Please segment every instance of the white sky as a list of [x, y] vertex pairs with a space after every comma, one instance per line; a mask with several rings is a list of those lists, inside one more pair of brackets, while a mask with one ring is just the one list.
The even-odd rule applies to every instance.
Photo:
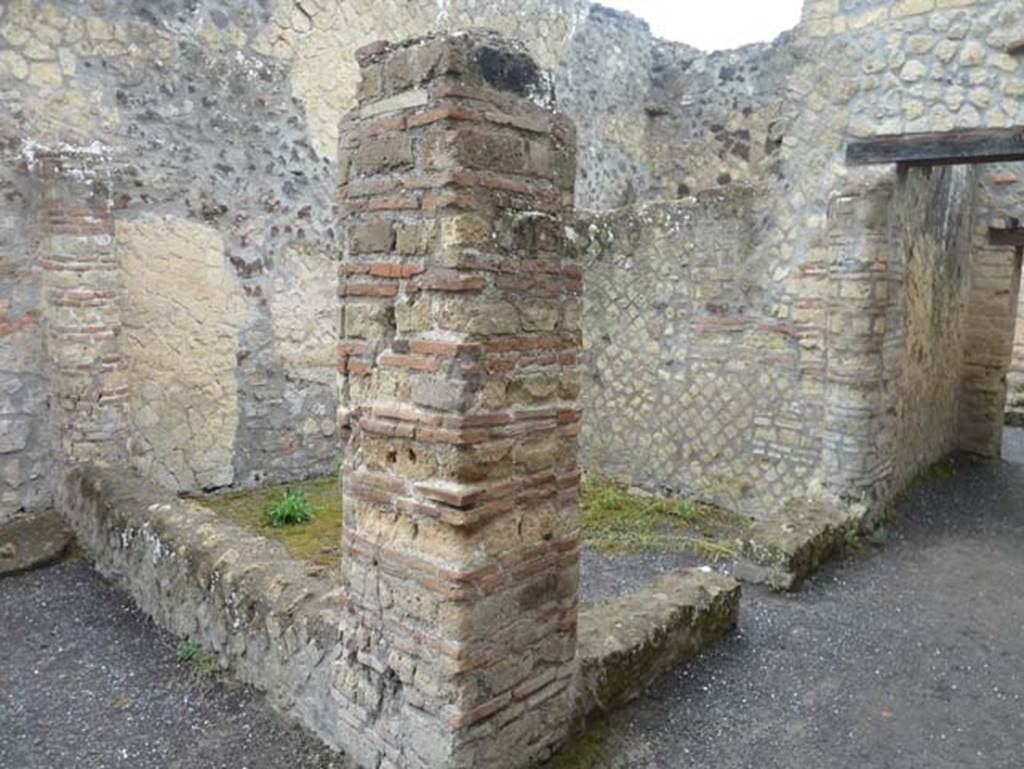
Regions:
[[666, 39], [684, 42], [704, 50], [731, 49], [748, 43], [773, 40], [778, 34], [795, 26], [799, 20], [803, 0], [597, 0], [600, 4], [630, 12], [649, 22], [653, 34]]

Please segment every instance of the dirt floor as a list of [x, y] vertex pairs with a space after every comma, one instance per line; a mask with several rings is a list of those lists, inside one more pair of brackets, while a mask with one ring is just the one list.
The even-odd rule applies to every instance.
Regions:
[[[805, 769], [1017, 769], [1024, 764], [1024, 533], [1024, 431], [1007, 431], [1006, 459], [1021, 463], [957, 460], [953, 473], [930, 479], [901, 500], [890, 542], [823, 570], [794, 595], [782, 596], [747, 587], [739, 631], [705, 657], [668, 675], [646, 696], [589, 737], [584, 759], [567, 753], [556, 766], [595, 769]], [[0, 764], [3, 769], [107, 768], [156, 769], [331, 769], [342, 765], [340, 759], [274, 715], [259, 694], [245, 687], [197, 678], [195, 667], [175, 660], [175, 641], [142, 616], [124, 593], [106, 583], [83, 561], [75, 561], [0, 580]], [[584, 558], [584, 592], [591, 597], [615, 594], [691, 557], [684, 553], [604, 555], [589, 551]]]

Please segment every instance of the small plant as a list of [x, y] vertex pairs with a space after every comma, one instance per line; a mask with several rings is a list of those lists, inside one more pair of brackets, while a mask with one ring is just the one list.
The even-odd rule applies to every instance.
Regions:
[[279, 496], [268, 504], [264, 512], [265, 521], [274, 528], [310, 522], [315, 518], [314, 509], [301, 490], [284, 489]]
[[890, 539], [891, 533], [891, 528], [890, 524], [887, 520], [883, 519], [874, 527], [869, 537], [869, 541], [875, 545], [882, 545]]
[[863, 552], [864, 548], [864, 538], [859, 526], [859, 524], [852, 524], [845, 527], [844, 538], [845, 546], [848, 551], [859, 554]]
[[211, 677], [216, 672], [218, 665], [216, 658], [207, 652], [198, 644], [185, 640], [181, 640], [176, 647], [176, 659], [178, 663], [190, 665], [194, 676], [197, 680], [205, 680]]
[[181, 640], [176, 647], [176, 658], [178, 663], [186, 663], [192, 661], [201, 651], [201, 647], [198, 645], [186, 640]]
[[672, 516], [679, 519], [683, 522], [690, 522], [694, 517], [696, 513], [696, 507], [692, 501], [688, 500], [679, 500], [669, 509], [668, 513]]
[[707, 539], [685, 538], [682, 543], [686, 548], [697, 555], [712, 561], [717, 562], [724, 559], [735, 558], [738, 554], [739, 549], [735, 543], [719, 542]]

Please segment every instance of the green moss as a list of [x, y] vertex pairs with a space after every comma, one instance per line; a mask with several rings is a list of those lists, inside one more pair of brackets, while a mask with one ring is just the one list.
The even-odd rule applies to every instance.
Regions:
[[[263, 535], [283, 542], [291, 554], [297, 558], [325, 566], [336, 566], [341, 558], [342, 514], [341, 490], [336, 477], [327, 477], [282, 486], [203, 496], [198, 499], [203, 505], [222, 516]], [[268, 522], [265, 513], [269, 505], [280, 498], [285, 487], [293, 493], [301, 493], [315, 514], [313, 520], [303, 523], [275, 527]]]
[[929, 482], [941, 480], [946, 480], [952, 478], [956, 472], [956, 466], [955, 461], [951, 458], [944, 458], [924, 468], [917, 473], [909, 483], [905, 491], [909, 491], [917, 488], [923, 484]]
[[581, 494], [581, 523], [585, 540], [591, 546], [603, 551], [686, 550], [712, 560], [735, 555], [737, 540], [741, 538], [750, 525], [749, 519], [697, 501], [682, 499], [671, 499], [631, 493], [615, 483], [600, 478], [588, 477], [583, 482]]
[[[584, 536], [589, 545], [603, 551], [626, 552], [645, 550], [685, 550], [711, 560], [734, 556], [736, 543], [747, 531], [749, 519], [700, 502], [683, 499], [669, 499], [632, 493], [607, 480], [587, 477], [583, 484], [581, 498], [581, 520]], [[340, 488], [334, 476], [276, 487], [200, 496], [201, 503], [226, 518], [284, 543], [295, 557], [326, 566], [336, 565], [340, 557], [342, 517]], [[276, 527], [268, 524], [265, 514], [268, 505], [279, 499], [284, 489], [303, 494], [316, 514], [312, 522]]]
[[554, 757], [544, 769], [594, 769], [605, 754], [608, 738], [608, 722], [606, 717], [593, 719], [583, 733], [576, 737], [560, 751]]

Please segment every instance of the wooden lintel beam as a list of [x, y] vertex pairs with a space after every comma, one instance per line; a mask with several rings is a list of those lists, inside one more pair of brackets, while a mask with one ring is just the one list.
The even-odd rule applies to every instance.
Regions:
[[1013, 161], [1024, 161], [1024, 128], [1018, 127], [1007, 129], [961, 129], [947, 132], [887, 135], [848, 144], [846, 160], [849, 166], [860, 166], [896, 163], [917, 166], [987, 163]]
[[990, 228], [989, 233], [989, 239], [990, 245], [996, 246], [1019, 247], [1024, 247], [1024, 227], [1016, 227], [1014, 228]]

